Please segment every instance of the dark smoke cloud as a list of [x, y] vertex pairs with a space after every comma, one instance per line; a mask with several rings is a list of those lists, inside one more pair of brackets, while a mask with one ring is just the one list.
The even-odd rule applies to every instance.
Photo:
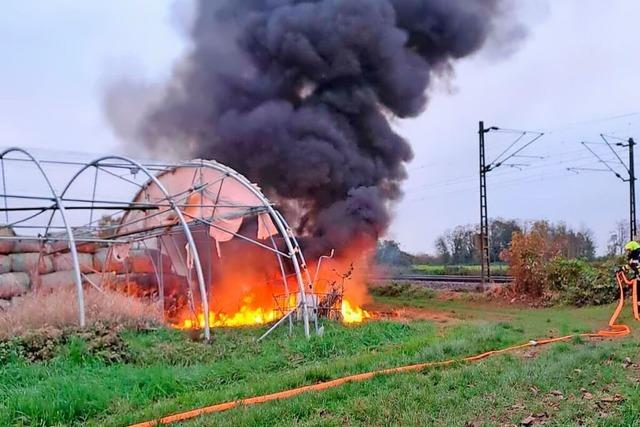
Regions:
[[376, 238], [386, 230], [390, 220], [389, 205], [401, 196], [399, 185], [406, 176], [405, 163], [412, 159], [411, 146], [391, 128], [390, 119], [418, 116], [426, 106], [428, 88], [434, 76], [449, 73], [453, 61], [478, 51], [504, 23], [503, 4], [497, 0], [202, 0], [197, 4], [189, 54], [178, 64], [162, 100], [148, 112], [138, 130], [138, 136], [148, 147], [164, 150], [168, 144], [200, 157], [212, 158], [229, 165], [259, 184], [270, 196], [281, 202], [301, 235], [313, 237], [313, 255], [331, 248], [339, 249], [363, 237]]

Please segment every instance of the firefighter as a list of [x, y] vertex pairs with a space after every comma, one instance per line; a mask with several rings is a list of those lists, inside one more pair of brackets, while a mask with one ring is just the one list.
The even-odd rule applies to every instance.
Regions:
[[634, 240], [632, 240], [626, 244], [624, 248], [627, 256], [628, 263], [628, 267], [634, 272], [636, 277], [640, 277], [639, 269], [640, 267], [640, 244]]

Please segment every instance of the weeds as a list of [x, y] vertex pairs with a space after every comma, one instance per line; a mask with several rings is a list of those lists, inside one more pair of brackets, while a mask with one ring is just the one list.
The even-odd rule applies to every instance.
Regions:
[[16, 336], [8, 340], [0, 341], [0, 364], [21, 360], [32, 363], [48, 361], [58, 357], [79, 365], [94, 359], [107, 364], [131, 361], [132, 357], [129, 347], [122, 337], [122, 328], [116, 325], [108, 325], [101, 323], [96, 323], [87, 329], [81, 330], [74, 328], [59, 329], [52, 327], [48, 327], [30, 331], [20, 336]]
[[[78, 324], [78, 307], [75, 289], [63, 289], [54, 292], [46, 293], [31, 293], [19, 298], [15, 298], [12, 304], [6, 311], [0, 312], [0, 339], [5, 339], [26, 334], [30, 331], [51, 327], [60, 329]], [[161, 315], [157, 306], [146, 302], [140, 299], [109, 291], [102, 292], [94, 289], [86, 289], [84, 295], [87, 324], [106, 323], [119, 325], [132, 329], [143, 328], [161, 323]]]

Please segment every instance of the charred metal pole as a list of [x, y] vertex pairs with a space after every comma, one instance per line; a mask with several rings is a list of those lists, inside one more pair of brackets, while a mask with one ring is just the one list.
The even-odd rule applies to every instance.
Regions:
[[484, 290], [486, 285], [490, 280], [490, 262], [489, 239], [488, 210], [487, 205], [487, 195], [486, 174], [490, 169], [486, 166], [485, 147], [485, 140], [484, 135], [489, 130], [484, 128], [484, 122], [480, 120], [478, 133], [479, 135], [479, 162], [480, 184], [480, 236], [481, 268], [481, 282], [482, 290]]

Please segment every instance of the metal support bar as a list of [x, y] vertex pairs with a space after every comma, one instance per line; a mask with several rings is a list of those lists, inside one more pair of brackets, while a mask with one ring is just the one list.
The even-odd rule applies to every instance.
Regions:
[[259, 338], [258, 339], [257, 341], [261, 341], [263, 339], [267, 336], [281, 324], [287, 319], [291, 317], [292, 314], [296, 312], [300, 306], [300, 301], [297, 306], [286, 314], [286, 315], [281, 318]]
[[[108, 205], [110, 206], [95, 206], [91, 207], [85, 206], [66, 206], [66, 210], [109, 210], [132, 211], [138, 211], [157, 210], [160, 208], [156, 206], [146, 206], [142, 207], [130, 206], [121, 206], [113, 205], [115, 206]], [[49, 206], [20, 207], [4, 208], [0, 208], [0, 212], [5, 211], [11, 212], [28, 211], [43, 211], [54, 210], [59, 209], [54, 205]]]
[[[67, 237], [57, 237], [53, 238], [44, 236], [0, 236], [0, 241], [37, 241], [41, 242], [54, 241], [70, 242], [71, 240]], [[90, 238], [74, 237], [73, 241], [80, 243], [103, 243], [107, 244], [112, 243], [131, 243], [132, 240], [105, 239], [97, 238]]]
[[248, 241], [249, 242], [264, 249], [274, 252], [284, 257], [291, 258], [289, 255], [280, 251], [276, 248], [272, 248], [255, 240], [238, 233], [233, 232], [210, 221], [192, 216], [188, 215], [185, 215], [195, 221], [214, 228], [227, 233], [242, 240]]

